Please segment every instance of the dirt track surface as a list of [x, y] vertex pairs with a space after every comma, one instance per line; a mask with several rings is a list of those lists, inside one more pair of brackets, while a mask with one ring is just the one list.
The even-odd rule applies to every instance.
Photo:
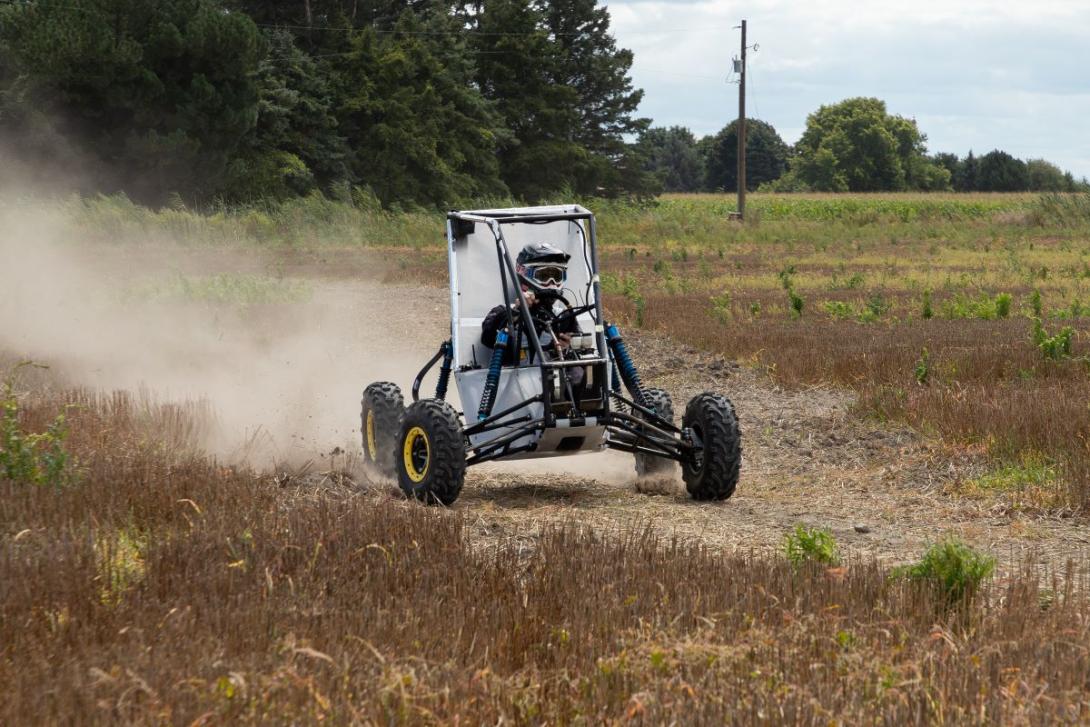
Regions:
[[[452, 510], [465, 514], [483, 540], [534, 538], [544, 524], [573, 522], [605, 531], [641, 526], [726, 549], [778, 549], [786, 532], [799, 523], [829, 528], [848, 553], [895, 562], [916, 559], [928, 543], [953, 533], [995, 554], [1006, 568], [1033, 554], [1060, 568], [1070, 558], [1090, 563], [1090, 529], [1085, 521], [1024, 515], [949, 495], [949, 485], [981, 473], [985, 464], [924, 439], [912, 431], [862, 419], [851, 411], [851, 393], [823, 387], [787, 392], [753, 369], [677, 344], [663, 334], [624, 331], [646, 384], [670, 391], [679, 417], [690, 397], [701, 391], [718, 391], [734, 401], [743, 432], [743, 468], [736, 495], [724, 503], [695, 503], [687, 497], [680, 481], [637, 489], [631, 456], [615, 452], [522, 462], [490, 463], [469, 471], [465, 488]], [[179, 345], [168, 350], [173, 377], [155, 376], [139, 365], [130, 378], [114, 374], [115, 365], [163, 342], [107, 346], [101, 353], [109, 358], [76, 367], [70, 380], [98, 388], [133, 388], [145, 385], [167, 397], [178, 395], [178, 374], [199, 387], [190, 394], [207, 394], [233, 428], [261, 427], [276, 434], [277, 461], [312, 462], [311, 472], [330, 469], [330, 451], [360, 454], [358, 394], [369, 381], [394, 380], [408, 393], [414, 374], [449, 334], [447, 289], [377, 283], [396, 267], [389, 255], [297, 255], [184, 251], [169, 254], [123, 250], [114, 255], [99, 250], [81, 273], [114, 290], [134, 266], [152, 274], [283, 271], [310, 284], [314, 296], [306, 303], [239, 313], [205, 311], [186, 326], [160, 324]], [[400, 497], [391, 483], [369, 483], [359, 478], [365, 497]], [[68, 339], [61, 336], [67, 358], [73, 358]], [[216, 382], [219, 392], [202, 391]], [[197, 346], [196, 331], [207, 338]]]
[[[630, 332], [626, 335], [646, 384], [670, 391], [679, 414], [690, 397], [702, 391], [722, 392], [735, 403], [743, 433], [742, 479], [734, 496], [724, 503], [696, 503], [686, 497], [681, 481], [644, 487], [637, 484], [631, 457], [615, 452], [521, 462], [487, 464], [469, 471], [464, 491], [452, 509], [466, 514], [481, 538], [533, 539], [544, 524], [574, 523], [609, 530], [643, 525], [670, 536], [700, 539], [712, 547], [747, 550], [779, 548], [785, 533], [799, 523], [829, 528], [847, 553], [896, 563], [916, 559], [928, 544], [952, 533], [998, 556], [1003, 571], [1032, 556], [1061, 568], [1070, 558], [1084, 565], [1090, 554], [1090, 532], [1083, 521], [1020, 515], [950, 495], [943, 488], [981, 471], [982, 464], [964, 456], [953, 460], [943, 448], [909, 430], [867, 421], [852, 412], [851, 393], [824, 387], [785, 392], [753, 369], [677, 344], [662, 334]], [[448, 324], [445, 290], [384, 286], [353, 291], [339, 291], [404, 311], [415, 340], [429, 341], [420, 347], [420, 363], [444, 337]], [[371, 495], [397, 497], [392, 485], [373, 483]], [[407, 372], [400, 383], [407, 389], [413, 375]]]

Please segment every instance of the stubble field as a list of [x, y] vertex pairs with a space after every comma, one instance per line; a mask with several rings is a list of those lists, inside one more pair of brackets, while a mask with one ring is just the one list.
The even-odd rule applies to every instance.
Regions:
[[[717, 389], [734, 399], [742, 419], [745, 463], [738, 493], [723, 505], [692, 504], [675, 485], [638, 492], [628, 459], [612, 455], [475, 471], [455, 508], [437, 511], [400, 500], [391, 484], [368, 478], [358, 467], [358, 394], [368, 380], [392, 378], [403, 386], [445, 335], [445, 265], [440, 214], [386, 215], [314, 198], [274, 209], [151, 212], [111, 199], [5, 203], [0, 257], [7, 294], [0, 303], [0, 354], [10, 375], [1, 450], [32, 453], [0, 474], [0, 722], [281, 723], [733, 723], [1080, 722], [1090, 715], [1085, 515], [1090, 499], [1090, 389], [1085, 336], [1090, 294], [1090, 201], [1077, 197], [1000, 196], [755, 197], [747, 224], [726, 221], [731, 200], [712, 196], [670, 196], [651, 208], [597, 202], [609, 312], [627, 329], [647, 379], [683, 400], [699, 390]], [[811, 543], [785, 552], [784, 539], [798, 524], [833, 537], [838, 557]], [[973, 549], [924, 552], [953, 538]], [[51, 366], [13, 368], [27, 358]]]

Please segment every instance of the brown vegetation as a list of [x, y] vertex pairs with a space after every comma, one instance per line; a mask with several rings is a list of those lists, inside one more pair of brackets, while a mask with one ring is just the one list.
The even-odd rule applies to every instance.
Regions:
[[136, 396], [48, 393], [22, 403], [21, 425], [38, 428], [71, 403], [68, 447], [78, 462], [78, 481], [59, 489], [0, 480], [0, 723], [112, 722], [161, 723], [498, 723], [757, 723], [1057, 722], [1090, 719], [1090, 606], [1075, 572], [1047, 575], [1029, 568], [1014, 578], [986, 583], [973, 599], [949, 609], [939, 593], [897, 578], [874, 562], [795, 569], [781, 557], [723, 554], [696, 543], [663, 540], [642, 529], [607, 534], [571, 527], [545, 529], [531, 544], [476, 540], [464, 517], [343, 488], [335, 471], [320, 479], [265, 475], [218, 465], [192, 446], [203, 412], [156, 404]]
[[[651, 294], [644, 300], [643, 325], [670, 332], [681, 341], [759, 365], [781, 384], [796, 386], [833, 382], [857, 389], [860, 413], [905, 421], [926, 432], [938, 434], [952, 442], [981, 445], [1002, 461], [1016, 461], [1030, 454], [1051, 458], [1062, 466], [1066, 490], [1044, 493], [1033, 505], [1090, 507], [1090, 379], [1078, 342], [1072, 355], [1056, 361], [1046, 357], [1032, 339], [1033, 324], [1024, 317], [996, 320], [906, 320], [865, 324], [850, 320], [833, 320], [818, 313], [796, 321], [781, 313], [763, 316], [738, 315], [721, 322], [706, 294]], [[636, 307], [627, 299], [612, 298], [610, 308], [633, 323]], [[1088, 331], [1085, 321], [1073, 321], [1076, 342]]]

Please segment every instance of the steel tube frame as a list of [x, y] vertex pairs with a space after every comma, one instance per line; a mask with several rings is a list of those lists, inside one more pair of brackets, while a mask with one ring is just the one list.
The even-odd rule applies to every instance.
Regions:
[[469, 427], [463, 429], [463, 433], [467, 435], [479, 434], [482, 429], [487, 427], [501, 418], [542, 399], [542, 395], [537, 395], [493, 415], [484, 420], [482, 420]]
[[414, 403], [419, 400], [419, 390], [426, 375], [439, 359], [444, 356], [446, 342], [440, 346], [439, 351], [431, 358], [419, 372], [414, 380], [411, 392]]
[[[542, 393], [466, 428], [464, 432], [467, 436], [493, 430], [515, 422], [498, 422], [503, 417], [539, 400], [544, 404], [544, 417], [529, 421], [520, 417], [517, 421], [524, 423], [514, 430], [467, 449], [474, 454], [467, 459], [467, 466], [516, 453], [533, 450], [537, 445], [532, 444], [496, 453], [499, 449], [536, 430], [549, 428], [555, 424], [556, 417], [552, 411], [552, 376], [564, 374], [554, 370], [578, 366], [605, 366], [606, 376], [602, 383], [601, 412], [596, 414], [597, 420], [635, 440], [663, 447], [659, 450], [619, 441], [606, 443], [608, 447], [677, 459], [683, 455], [665, 450], [666, 443], [631, 428], [625, 420], [630, 419], [664, 437], [680, 449], [688, 445], [655, 425], [665, 425], [680, 435], [681, 431], [651, 411], [610, 390], [608, 378], [610, 360], [604, 332], [596, 222], [593, 213], [582, 209], [578, 211], [533, 215], [500, 212], [489, 214], [450, 212], [448, 218], [487, 225], [495, 240], [509, 327], [515, 328], [508, 280], [512, 284], [522, 318], [542, 375]], [[596, 348], [601, 357], [578, 361], [546, 361], [524, 292], [518, 284], [517, 270], [502, 230], [503, 224], [555, 222], [567, 221], [577, 223], [589, 249], [591, 287], [594, 297], [593, 313]], [[624, 415], [611, 422], [618, 413], [609, 411], [611, 395], [651, 418], [649, 422]], [[578, 401], [571, 404], [578, 408]]]

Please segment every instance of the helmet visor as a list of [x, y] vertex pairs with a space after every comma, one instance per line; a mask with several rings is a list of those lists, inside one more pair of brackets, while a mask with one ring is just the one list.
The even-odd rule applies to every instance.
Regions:
[[566, 268], [561, 265], [551, 263], [531, 266], [527, 266], [530, 275], [534, 281], [543, 285], [552, 285], [557, 286], [563, 283], [566, 278]]

